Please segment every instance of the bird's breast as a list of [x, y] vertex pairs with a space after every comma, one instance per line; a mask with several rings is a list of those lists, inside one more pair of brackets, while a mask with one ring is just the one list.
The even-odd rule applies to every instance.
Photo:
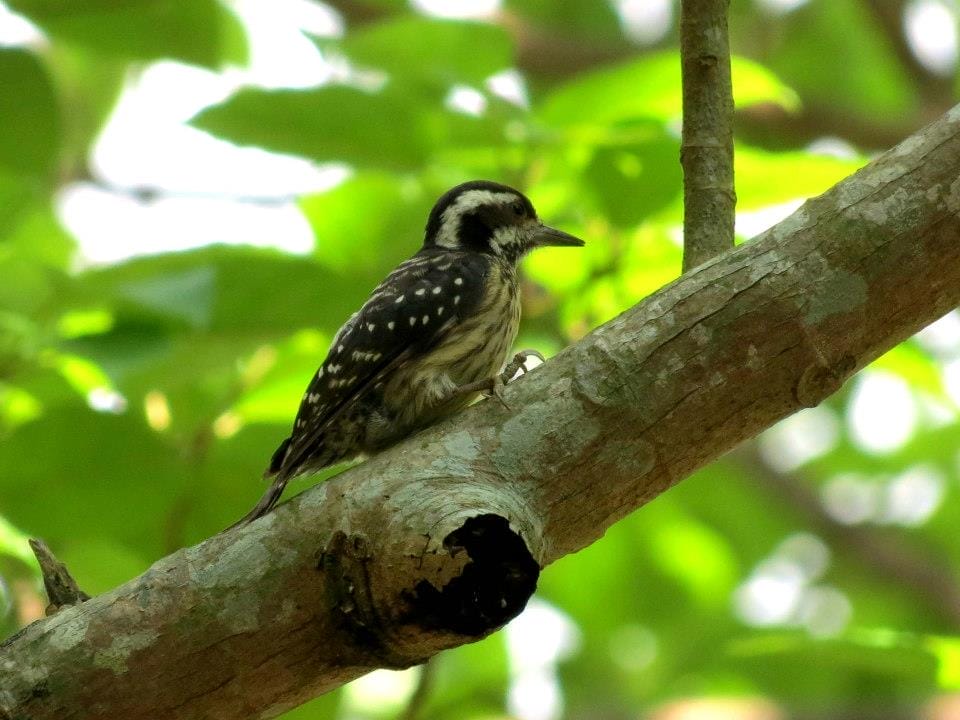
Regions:
[[425, 369], [446, 372], [457, 386], [491, 377], [500, 370], [516, 338], [520, 317], [520, 304], [516, 276], [512, 269], [504, 267], [499, 263], [493, 263], [485, 284], [485, 292], [475, 308], [464, 316], [438, 344], [425, 360]]
[[520, 303], [516, 276], [512, 269], [495, 262], [491, 266], [486, 279], [482, 296], [473, 308], [466, 311], [436, 345], [400, 369], [390, 380], [385, 397], [389, 406], [393, 398], [404, 397], [404, 407], [393, 407], [401, 424], [410, 423], [418, 425], [455, 411], [472, 399], [464, 396], [454, 403], [443, 403], [458, 387], [493, 377], [500, 371], [516, 339], [520, 317]]

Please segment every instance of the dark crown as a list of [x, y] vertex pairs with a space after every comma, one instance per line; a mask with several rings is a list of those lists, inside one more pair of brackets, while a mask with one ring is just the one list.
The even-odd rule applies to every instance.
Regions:
[[475, 180], [456, 186], [441, 196], [431, 211], [425, 230], [424, 248], [440, 248], [497, 255], [513, 263], [534, 247], [544, 245], [583, 245], [582, 241], [567, 234], [542, 225], [530, 200], [519, 191], [508, 186], [489, 181]]
[[[442, 195], [431, 210], [426, 227], [424, 245], [448, 247], [453, 239], [460, 249], [490, 252], [489, 242], [498, 227], [517, 225], [526, 220], [536, 217], [536, 213], [530, 201], [519, 191], [508, 186], [490, 181], [475, 180], [455, 186]], [[444, 238], [444, 232], [450, 235]]]

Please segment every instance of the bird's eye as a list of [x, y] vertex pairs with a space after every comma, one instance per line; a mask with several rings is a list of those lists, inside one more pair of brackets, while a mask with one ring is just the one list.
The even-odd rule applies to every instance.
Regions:
[[525, 211], [524, 207], [522, 203], [518, 201], [511, 205], [511, 209], [516, 216], [519, 217], [524, 215]]

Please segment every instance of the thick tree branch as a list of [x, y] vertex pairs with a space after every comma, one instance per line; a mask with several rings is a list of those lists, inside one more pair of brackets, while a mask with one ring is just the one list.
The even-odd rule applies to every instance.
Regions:
[[268, 718], [376, 667], [402, 667], [489, 633], [520, 611], [535, 585], [538, 569], [597, 540], [611, 524], [715, 458], [801, 407], [815, 405], [837, 389], [850, 374], [960, 303], [960, 109], [955, 109], [756, 239], [689, 273], [507, 388], [505, 401], [480, 404], [286, 503], [264, 519], [171, 555], [125, 585], [27, 627], [0, 647], [0, 718], [75, 720], [109, 718]]
[[683, 268], [685, 272], [732, 248], [734, 244], [734, 209], [736, 200], [733, 167], [733, 104], [727, 20], [728, 0], [683, 0], [681, 4], [680, 46], [681, 50], [683, 121], [681, 155], [684, 177], [684, 247]]

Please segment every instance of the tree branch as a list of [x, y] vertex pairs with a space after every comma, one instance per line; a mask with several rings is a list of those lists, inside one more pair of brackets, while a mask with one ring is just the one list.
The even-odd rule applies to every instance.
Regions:
[[734, 209], [736, 200], [733, 170], [733, 105], [727, 19], [728, 0], [683, 0], [681, 4], [681, 27], [680, 36], [682, 79], [683, 123], [680, 159], [684, 174], [684, 247], [683, 268], [685, 272], [732, 248], [734, 244]]
[[263, 519], [162, 559], [143, 575], [105, 594], [32, 624], [0, 646], [0, 717], [39, 720], [272, 717], [375, 667], [407, 667], [445, 649], [481, 638], [518, 614], [532, 591], [540, 568], [597, 540], [610, 525], [726, 451], [802, 407], [817, 405], [858, 369], [960, 303], [960, 108], [954, 110], [760, 236], [698, 268], [610, 322], [505, 390], [506, 403], [483, 402], [291, 500]]

